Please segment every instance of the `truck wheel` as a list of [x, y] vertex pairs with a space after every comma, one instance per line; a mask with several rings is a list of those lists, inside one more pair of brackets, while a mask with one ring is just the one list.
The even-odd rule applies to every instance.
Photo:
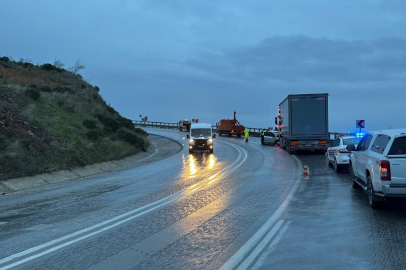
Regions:
[[231, 132], [229, 132], [228, 135], [230, 138], [232, 136]]
[[241, 134], [237, 134], [237, 137], [241, 137]]
[[383, 205], [383, 202], [377, 199], [377, 197], [374, 193], [373, 185], [372, 184], [371, 177], [372, 176], [368, 175], [367, 194], [368, 192], [368, 203], [371, 209], [377, 209]]
[[286, 146], [286, 150], [290, 155], [291, 153], [291, 151], [290, 146]]

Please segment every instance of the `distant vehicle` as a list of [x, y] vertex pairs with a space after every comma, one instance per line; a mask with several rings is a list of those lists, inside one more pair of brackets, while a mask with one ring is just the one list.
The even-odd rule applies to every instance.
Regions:
[[213, 134], [212, 129], [212, 125], [210, 124], [203, 123], [199, 123], [197, 124], [192, 124], [190, 129], [190, 133], [186, 136], [189, 140], [189, 153], [191, 154], [196, 150], [209, 150], [211, 154], [214, 150], [213, 138], [216, 138], [215, 134]]
[[326, 152], [327, 148], [327, 140], [329, 139], [328, 124], [328, 96], [327, 92], [322, 94], [308, 94], [288, 95], [279, 105], [279, 112], [278, 117], [275, 118], [275, 124], [279, 125], [280, 133], [280, 146], [284, 148], [289, 154], [301, 150], [309, 150]]
[[191, 122], [187, 119], [179, 121], [179, 129], [180, 131], [184, 131], [189, 132], [190, 130]]
[[351, 144], [357, 145], [359, 142], [361, 138], [359, 137], [354, 136], [350, 135], [344, 135], [336, 138], [332, 146], [327, 149], [326, 155], [327, 161], [329, 166], [334, 166], [335, 171], [339, 172], [343, 166], [349, 166], [349, 152], [346, 147]]
[[385, 198], [392, 197], [406, 197], [406, 128], [402, 129], [382, 130], [367, 133], [360, 141], [356, 147], [352, 144], [347, 146], [347, 150], [351, 151], [350, 158], [350, 171], [352, 182], [352, 187], [355, 188], [361, 187], [367, 191], [369, 204], [370, 208], [376, 208], [384, 203]]
[[263, 144], [274, 145], [276, 145], [279, 140], [280, 139], [276, 136], [275, 135], [272, 131], [267, 131], [269, 132], [265, 132], [264, 137]]
[[217, 133], [218, 133], [220, 137], [221, 135], [225, 134], [231, 137], [232, 135], [236, 135], [238, 137], [242, 137], [240, 136], [244, 134], [245, 127], [239, 123], [239, 122], [236, 118], [236, 113], [234, 110], [234, 118], [232, 119], [224, 119], [220, 120], [220, 123], [217, 129]]

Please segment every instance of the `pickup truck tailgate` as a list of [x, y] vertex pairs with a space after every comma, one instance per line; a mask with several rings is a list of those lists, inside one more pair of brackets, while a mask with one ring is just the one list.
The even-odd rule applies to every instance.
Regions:
[[405, 136], [395, 138], [389, 151], [387, 156], [390, 163], [391, 179], [391, 183], [394, 185], [406, 185], [406, 136]]

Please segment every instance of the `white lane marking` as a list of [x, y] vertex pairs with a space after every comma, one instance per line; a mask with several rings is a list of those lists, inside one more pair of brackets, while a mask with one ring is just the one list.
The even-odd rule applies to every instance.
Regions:
[[279, 207], [274, 213], [256, 233], [236, 252], [219, 270], [225, 270], [234, 269], [246, 256], [253, 247], [262, 239], [263, 239], [264, 235], [273, 225], [280, 217], [285, 210], [289, 204], [300, 183], [302, 170], [303, 167], [301, 161], [297, 157], [293, 156], [297, 161], [299, 165], [299, 173], [296, 180], [294, 186], [288, 195]]
[[[192, 186], [168, 196], [164, 198], [134, 210], [128, 212], [111, 219], [105, 221], [67, 235], [39, 245], [26, 250], [1, 259], [0, 260], [0, 265], [21, 257], [26, 256], [43, 249], [80, 235], [85, 233], [89, 233], [54, 247], [18, 261], [0, 268], [0, 270], [4, 270], [24, 263], [54, 251], [102, 232], [106, 230], [110, 229], [157, 209], [176, 201], [184, 197], [192, 194], [203, 187], [209, 185], [214, 181], [229, 174], [238, 168], [246, 161], [248, 154], [246, 151], [238, 146], [229, 143], [225, 143], [235, 148], [239, 151], [239, 155], [236, 161], [225, 168], [232, 168], [216, 179], [210, 179], [204, 180]], [[243, 150], [245, 156], [241, 162], [232, 169], [233, 165], [241, 158], [241, 152], [239, 149]], [[133, 214], [135, 215], [107, 226], [104, 228], [99, 228], [101, 227]], [[219, 175], [219, 173], [223, 172], [227, 169], [225, 169], [214, 175]], [[137, 213], [147, 208], [151, 208], [139, 213]], [[90, 232], [90, 231], [97, 229], [96, 231]]]
[[286, 222], [283, 227], [279, 232], [271, 243], [268, 249], [264, 252], [251, 269], [252, 270], [256, 270], [260, 268], [263, 264], [266, 258], [269, 257], [272, 252], [275, 248], [276, 246], [282, 238], [282, 237], [287, 230], [291, 222], [291, 221]]
[[270, 241], [272, 238], [277, 232], [282, 225], [284, 221], [283, 220], [279, 220], [272, 229], [263, 239], [249, 256], [245, 259], [237, 269], [238, 270], [243, 270], [248, 268], [255, 259]]

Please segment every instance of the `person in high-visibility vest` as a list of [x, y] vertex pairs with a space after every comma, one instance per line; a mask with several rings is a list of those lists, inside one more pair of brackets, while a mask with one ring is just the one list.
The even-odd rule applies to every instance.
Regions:
[[245, 141], [248, 142], [249, 135], [249, 131], [247, 127], [244, 131], [245, 135]]
[[264, 139], [265, 133], [269, 130], [264, 129], [261, 133], [261, 144], [264, 144]]

